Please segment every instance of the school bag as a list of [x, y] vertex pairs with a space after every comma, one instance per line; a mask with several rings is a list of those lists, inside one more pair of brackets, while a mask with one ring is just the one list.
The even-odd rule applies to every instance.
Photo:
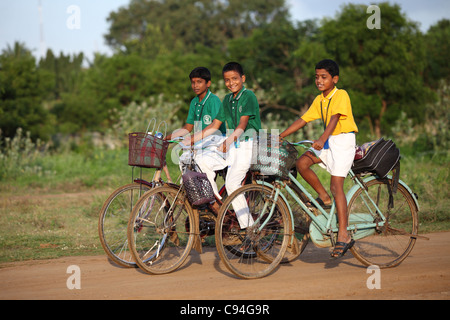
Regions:
[[400, 159], [400, 151], [392, 140], [385, 140], [384, 138], [380, 138], [379, 140], [368, 142], [357, 148], [354, 162], [352, 166], [352, 171], [356, 174], [360, 174], [362, 175], [372, 173], [376, 174], [381, 179], [385, 178], [389, 172], [393, 170], [396, 166], [399, 167]]
[[393, 195], [397, 192], [399, 182], [400, 168], [400, 151], [392, 140], [385, 140], [383, 137], [378, 140], [366, 143], [356, 149], [355, 158], [352, 168], [353, 173], [355, 173], [357, 178], [366, 174], [375, 174], [379, 179], [383, 179], [387, 182], [390, 180], [384, 179], [391, 170], [392, 172], [392, 182], [387, 184], [389, 195], [388, 209], [394, 208], [394, 199]]

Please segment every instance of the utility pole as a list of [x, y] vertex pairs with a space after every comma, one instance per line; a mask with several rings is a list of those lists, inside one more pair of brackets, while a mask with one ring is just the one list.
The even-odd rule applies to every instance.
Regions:
[[39, 16], [40, 24], [40, 54], [41, 58], [44, 58], [45, 56], [45, 49], [46, 51], [44, 37], [43, 23], [42, 6], [42, 2], [43, 1], [39, 0], [38, 5]]

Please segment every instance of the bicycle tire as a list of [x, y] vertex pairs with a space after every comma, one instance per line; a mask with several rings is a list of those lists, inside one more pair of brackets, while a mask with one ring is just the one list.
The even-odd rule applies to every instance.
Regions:
[[154, 189], [143, 195], [135, 206], [129, 218], [127, 232], [129, 248], [137, 265], [145, 272], [151, 274], [164, 274], [172, 272], [179, 268], [185, 261], [189, 254], [194, 242], [194, 238], [195, 228], [190, 227], [194, 225], [194, 217], [192, 209], [183, 190], [178, 187], [172, 186], [163, 186]]
[[[273, 189], [262, 185], [251, 184], [245, 185], [237, 190], [225, 200], [219, 212], [216, 223], [215, 236], [216, 246], [221, 260], [230, 271], [235, 275], [241, 278], [248, 279], [260, 278], [269, 275], [280, 263], [287, 249], [288, 242], [291, 237], [290, 231], [291, 225], [287, 207], [282, 200], [277, 201], [273, 216], [264, 227], [261, 232], [256, 229], [261, 225], [256, 221], [267, 213], [261, 213], [262, 206], [267, 200], [269, 204], [268, 209], [273, 202], [271, 195]], [[245, 197], [249, 206], [250, 211], [256, 223], [252, 226], [247, 228], [245, 232], [240, 233], [240, 228], [233, 209], [233, 200], [242, 195]], [[230, 244], [231, 238], [237, 238], [237, 244]]]
[[99, 214], [98, 231], [101, 244], [108, 257], [115, 263], [123, 267], [136, 267], [136, 264], [128, 248], [127, 231], [127, 226], [130, 214], [134, 205], [144, 193], [152, 188], [152, 187], [145, 184], [134, 183], [122, 186], [117, 189], [107, 198], [102, 207]]
[[[387, 220], [384, 225], [367, 231], [371, 233], [363, 238], [356, 240], [354, 245], [351, 249], [352, 254], [363, 264], [366, 266], [376, 265], [380, 268], [388, 268], [398, 266], [409, 254], [414, 246], [418, 232], [418, 209], [410, 192], [403, 186], [399, 183], [397, 191], [393, 196], [393, 208], [388, 210], [389, 198], [388, 183], [392, 186], [392, 179], [374, 180], [367, 182], [366, 184], [370, 197], [375, 201]], [[371, 222], [376, 222], [377, 218], [370, 217], [370, 214], [364, 202], [364, 190], [360, 188], [355, 193], [349, 201], [348, 208], [349, 225], [354, 221], [362, 220], [366, 221], [372, 218]]]

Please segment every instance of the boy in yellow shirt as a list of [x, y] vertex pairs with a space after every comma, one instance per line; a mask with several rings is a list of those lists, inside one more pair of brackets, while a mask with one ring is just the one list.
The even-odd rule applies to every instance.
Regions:
[[335, 247], [330, 256], [336, 258], [341, 257], [352, 247], [354, 243], [347, 231], [348, 223], [346, 197], [344, 191], [344, 181], [352, 165], [354, 159], [356, 143], [355, 134], [358, 130], [354, 120], [349, 96], [345, 90], [337, 89], [336, 85], [339, 79], [339, 67], [335, 61], [327, 59], [319, 62], [316, 66], [315, 84], [322, 94], [318, 95], [306, 113], [279, 135], [282, 139], [305, 126], [310, 121], [321, 119], [325, 130], [318, 140], [314, 141], [312, 148], [304, 153], [296, 162], [297, 169], [305, 181], [309, 183], [318, 194], [317, 202], [326, 208], [331, 206], [331, 198], [310, 166], [317, 164], [326, 169], [331, 175], [330, 189], [335, 200], [339, 225], [338, 236]]

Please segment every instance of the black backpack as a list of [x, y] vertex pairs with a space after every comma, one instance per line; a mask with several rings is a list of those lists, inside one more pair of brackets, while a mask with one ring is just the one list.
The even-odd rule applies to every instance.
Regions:
[[397, 166], [399, 166], [400, 160], [400, 151], [392, 140], [385, 140], [384, 138], [380, 138], [379, 140], [363, 144], [361, 147], [358, 147], [353, 165], [352, 166], [352, 171], [356, 174], [360, 174], [362, 175], [370, 173], [375, 173], [380, 179], [385, 178], [387, 174]]
[[[394, 207], [394, 199], [393, 194], [395, 194], [399, 183], [400, 167], [400, 152], [393, 141], [381, 138], [378, 140], [366, 143], [357, 148], [354, 162], [352, 166], [352, 170], [358, 179], [363, 175], [372, 173], [377, 175], [379, 179], [385, 180], [387, 184], [389, 193], [389, 201], [388, 208], [391, 209]], [[393, 171], [392, 180], [392, 184], [385, 178], [390, 171]]]

